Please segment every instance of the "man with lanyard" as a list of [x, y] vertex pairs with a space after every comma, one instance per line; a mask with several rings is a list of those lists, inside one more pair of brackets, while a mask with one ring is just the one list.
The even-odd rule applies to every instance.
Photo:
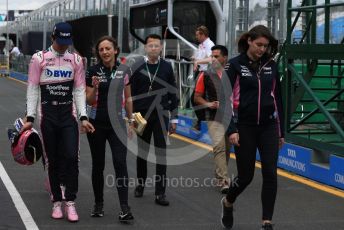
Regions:
[[135, 189], [135, 197], [142, 197], [147, 176], [147, 159], [149, 151], [151, 137], [153, 134], [154, 140], [156, 163], [155, 194], [155, 202], [159, 205], [166, 206], [170, 204], [165, 195], [166, 179], [166, 141], [168, 130], [168, 126], [170, 126], [169, 132], [170, 134], [175, 132], [177, 120], [177, 110], [178, 104], [176, 84], [171, 64], [160, 58], [160, 53], [162, 48], [160, 35], [152, 34], [146, 37], [145, 42], [145, 49], [147, 56], [136, 62], [137, 69], [132, 69], [132, 75], [129, 81], [131, 88], [131, 92], [133, 99], [133, 112], [140, 112], [147, 121], [147, 125], [142, 135], [138, 137], [137, 175], [138, 181], [138, 185]]
[[[55, 25], [52, 35], [53, 44], [45, 51], [40, 51], [34, 54], [31, 60], [29, 68], [27, 94], [27, 112], [26, 121], [23, 126], [22, 131], [32, 128], [36, 116], [37, 108], [41, 108], [39, 112], [41, 132], [45, 151], [52, 197], [53, 205], [51, 217], [55, 219], [59, 219], [63, 218], [62, 205], [62, 195], [60, 186], [61, 182], [61, 169], [63, 168], [65, 177], [63, 182], [66, 186], [65, 195], [65, 213], [69, 222], [75, 222], [79, 220], [74, 201], [78, 190], [79, 131], [77, 117], [81, 122], [81, 128], [88, 132], [94, 132], [94, 127], [88, 121], [86, 113], [85, 77], [82, 59], [78, 54], [68, 52], [68, 48], [72, 43], [72, 28], [68, 23], [62, 22]], [[76, 105], [77, 115], [75, 110]]]
[[227, 193], [229, 188], [228, 165], [230, 147], [228, 139], [225, 136], [225, 128], [222, 122], [223, 117], [221, 115], [220, 107], [224, 106], [223, 102], [220, 103], [221, 78], [222, 78], [224, 68], [227, 62], [228, 56], [228, 52], [227, 48], [221, 45], [216, 45], [211, 48], [212, 52], [212, 63], [207, 71], [200, 73], [196, 86], [194, 100], [196, 104], [207, 108], [206, 119], [208, 122], [208, 131], [212, 141], [215, 164], [215, 175], [218, 180], [218, 185], [221, 189], [221, 193]]

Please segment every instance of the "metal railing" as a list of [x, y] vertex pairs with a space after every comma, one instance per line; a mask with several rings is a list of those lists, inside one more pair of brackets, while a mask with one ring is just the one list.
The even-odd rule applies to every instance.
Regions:
[[28, 72], [28, 68], [31, 58], [31, 56], [30, 55], [26, 55], [20, 54], [19, 56], [11, 58], [10, 63], [11, 71], [19, 72], [20, 73], [27, 74]]
[[[344, 147], [343, 143], [344, 137], [344, 101], [343, 96], [344, 90], [342, 86], [343, 78], [343, 45], [331, 43], [329, 39], [331, 23], [330, 12], [335, 7], [344, 6], [344, 3], [330, 3], [330, 0], [326, 0], [324, 5], [317, 5], [315, 1], [311, 1], [303, 0], [300, 7], [292, 7], [292, 1], [288, 0], [287, 29], [288, 33], [285, 42], [281, 48], [281, 54], [278, 60], [280, 61], [283, 78], [285, 109], [285, 118], [286, 136], [287, 140], [325, 153], [333, 153], [342, 155]], [[296, 30], [296, 25], [301, 21], [304, 26], [300, 38], [297, 42], [292, 40], [292, 35]], [[325, 21], [319, 22], [317, 9], [320, 9]], [[319, 43], [316, 36], [324, 37], [323, 42]], [[325, 28], [322, 30], [318, 30], [320, 23]]]
[[195, 81], [193, 73], [193, 62], [191, 62], [184, 60], [177, 61], [175, 60], [167, 60], [171, 63], [175, 73], [178, 90], [179, 104], [179, 108], [182, 109], [186, 109], [190, 108], [190, 99], [195, 85]]
[[9, 74], [9, 59], [8, 55], [6, 55], [2, 54], [1, 56], [0, 54], [0, 76], [8, 76]]

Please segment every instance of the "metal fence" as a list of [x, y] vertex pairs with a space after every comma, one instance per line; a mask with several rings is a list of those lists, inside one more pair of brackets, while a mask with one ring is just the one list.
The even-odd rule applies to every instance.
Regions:
[[8, 76], [9, 74], [9, 59], [8, 55], [0, 55], [0, 76]]
[[28, 72], [28, 68], [31, 58], [31, 56], [30, 55], [26, 55], [20, 54], [19, 56], [11, 58], [10, 63], [11, 72], [12, 71], [18, 72], [20, 73], [27, 74]]

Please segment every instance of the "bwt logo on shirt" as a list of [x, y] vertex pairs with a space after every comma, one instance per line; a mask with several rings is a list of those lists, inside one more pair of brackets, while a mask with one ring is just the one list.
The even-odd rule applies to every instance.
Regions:
[[47, 77], [55, 77], [59, 78], [57, 77], [64, 78], [70, 78], [72, 74], [72, 71], [60, 70], [53, 70], [53, 71], [49, 69], [46, 69], [45, 73]]

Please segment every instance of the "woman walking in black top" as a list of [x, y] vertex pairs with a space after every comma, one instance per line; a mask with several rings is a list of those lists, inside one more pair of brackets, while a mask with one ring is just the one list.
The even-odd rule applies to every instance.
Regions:
[[229, 139], [230, 143], [235, 145], [236, 162], [238, 173], [237, 178], [232, 182], [227, 195], [221, 201], [223, 209], [222, 216], [222, 223], [227, 229], [231, 229], [233, 225], [233, 204], [237, 198], [251, 182], [254, 176], [256, 153], [258, 147], [261, 160], [262, 168], [263, 182], [261, 196], [263, 209], [262, 220], [262, 229], [267, 230], [273, 230], [271, 223], [277, 190], [277, 163], [279, 147], [283, 146], [284, 140], [283, 113], [279, 74], [277, 65], [272, 58], [276, 54], [278, 42], [271, 34], [265, 26], [259, 25], [254, 27], [248, 32], [242, 35], [238, 44], [240, 55], [230, 60], [227, 74], [230, 79], [233, 91], [232, 99], [234, 115], [228, 130]]
[[[99, 63], [89, 68], [86, 74], [87, 96], [87, 103], [90, 107], [89, 114], [89, 121], [96, 127], [96, 131], [87, 136], [91, 150], [92, 160], [92, 183], [95, 199], [95, 203], [94, 208], [91, 214], [92, 217], [101, 217], [104, 215], [103, 206], [104, 202], [103, 197], [104, 181], [104, 177], [103, 173], [105, 164], [106, 140], [107, 140], [111, 148], [113, 163], [116, 175], [116, 183], [121, 209], [122, 210], [119, 214], [119, 221], [125, 222], [133, 219], [128, 203], [128, 176], [126, 159], [127, 153], [126, 145], [115, 132], [110, 120], [108, 106], [108, 96], [109, 90], [115, 90], [109, 87], [113, 80], [117, 86], [115, 94], [116, 98], [113, 102], [118, 103], [113, 107], [120, 108], [123, 102], [123, 90], [125, 97], [125, 106], [128, 118], [131, 118], [132, 110], [132, 103], [128, 99], [130, 96], [130, 87], [126, 86], [128, 80], [128, 76], [118, 76], [124, 75], [123, 71], [116, 71], [118, 67], [116, 62], [118, 53], [118, 49], [116, 40], [108, 36], [104, 36], [99, 39], [95, 47], [96, 53]], [[121, 124], [116, 124], [125, 130], [125, 123], [121, 116], [121, 113], [115, 113], [119, 116], [116, 120]]]

